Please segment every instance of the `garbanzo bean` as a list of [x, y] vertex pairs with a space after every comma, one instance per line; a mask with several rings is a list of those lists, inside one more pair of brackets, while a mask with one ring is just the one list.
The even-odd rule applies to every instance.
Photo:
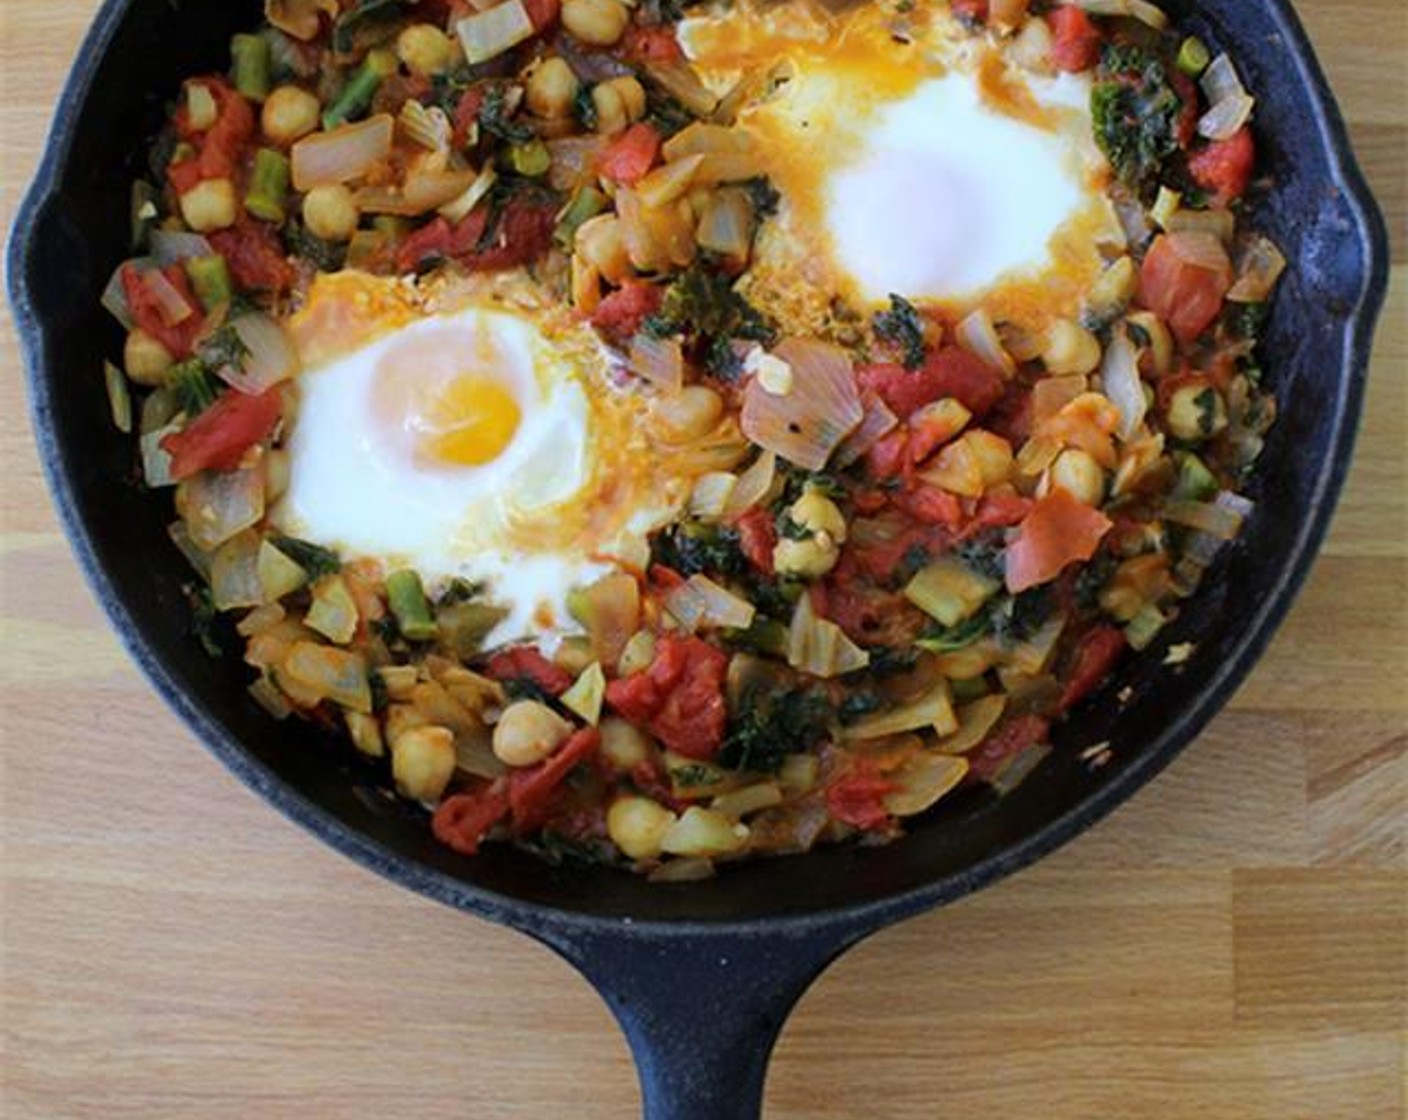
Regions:
[[1071, 320], [1058, 320], [1048, 330], [1045, 345], [1042, 352], [1042, 359], [1048, 371], [1054, 374], [1087, 374], [1092, 372], [1100, 365], [1101, 351], [1098, 338]]
[[345, 186], [338, 184], [316, 186], [306, 195], [303, 204], [303, 215], [306, 226], [315, 236], [327, 241], [340, 242], [350, 239], [358, 226], [360, 215], [351, 191]]
[[594, 46], [610, 46], [619, 41], [626, 30], [630, 15], [629, 10], [618, 0], [565, 0], [560, 9], [562, 24], [570, 34], [582, 42]]
[[527, 82], [526, 99], [529, 111], [540, 118], [551, 119], [565, 117], [571, 113], [574, 101], [581, 87], [581, 83], [568, 63], [560, 57], [551, 57], [544, 60], [534, 69]]
[[414, 728], [404, 732], [392, 741], [392, 771], [397, 787], [405, 796], [422, 801], [438, 801], [452, 775], [455, 765], [454, 736], [448, 728], [433, 725]]
[[277, 145], [288, 145], [317, 129], [319, 124], [321, 108], [317, 96], [297, 86], [287, 85], [273, 90], [265, 101], [261, 113], [261, 127], [265, 136]]
[[397, 38], [395, 50], [398, 57], [412, 73], [422, 77], [432, 77], [448, 71], [464, 57], [456, 41], [431, 24], [421, 23], [406, 27]]
[[1080, 449], [1071, 448], [1062, 451], [1049, 470], [1049, 489], [1054, 490], [1063, 490], [1084, 504], [1098, 507], [1104, 497], [1105, 489], [1104, 472], [1091, 455]]
[[160, 384], [175, 358], [163, 343], [139, 328], [135, 328], [128, 334], [124, 347], [124, 365], [128, 378], [139, 384], [149, 386]]
[[202, 181], [180, 196], [180, 207], [183, 220], [190, 229], [198, 233], [209, 232], [227, 228], [235, 223], [238, 215], [238, 202], [233, 183], [228, 179], [211, 179]]
[[520, 767], [533, 765], [549, 756], [571, 733], [573, 726], [544, 704], [531, 700], [522, 700], [509, 705], [503, 712], [494, 728], [492, 739], [493, 753], [506, 765]]
[[652, 410], [658, 429], [671, 442], [683, 443], [703, 437], [713, 430], [723, 413], [724, 403], [717, 391], [703, 385], [689, 385], [672, 395], [661, 398], [655, 402]]
[[676, 822], [675, 813], [646, 797], [632, 796], [619, 799], [608, 810], [606, 823], [609, 837], [627, 857], [636, 860], [656, 858], [661, 854], [663, 838]]

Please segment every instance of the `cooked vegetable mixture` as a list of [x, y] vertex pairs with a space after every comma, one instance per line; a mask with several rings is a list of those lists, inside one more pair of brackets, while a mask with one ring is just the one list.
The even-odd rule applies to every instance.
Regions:
[[[116, 425], [138, 430], [145, 483], [175, 489], [172, 541], [191, 561], [193, 617], [211, 653], [242, 653], [261, 707], [322, 726], [428, 815], [435, 836], [465, 857], [497, 842], [678, 881], [710, 875], [718, 863], [841, 841], [886, 842], [948, 794], [1010, 790], [1048, 755], [1054, 725], [1094, 698], [1127, 650], [1149, 648], [1251, 509], [1239, 494], [1276, 412], [1257, 361], [1258, 337], [1284, 258], [1244, 220], [1256, 170], [1252, 102], [1230, 59], [1180, 31], [1148, 0], [879, 0], [838, 15], [796, 0], [767, 8], [650, 0], [265, 0], [266, 23], [232, 39], [229, 70], [186, 80], [131, 197], [134, 258], [119, 266], [102, 301], [127, 331], [121, 363], [105, 370]], [[584, 414], [632, 417], [660, 506], [634, 552], [592, 552], [592, 578], [559, 587], [563, 618], [540, 605], [518, 633], [509, 585], [293, 531], [286, 508], [304, 470], [296, 434], [321, 424], [353, 388], [314, 391], [315, 365], [380, 338], [358, 316], [399, 314], [397, 340], [454, 305], [445, 292], [472, 293], [467, 331], [485, 331], [484, 300], [518, 301], [564, 338], [585, 334], [611, 376], [576, 395]], [[1051, 244], [1056, 264], [935, 292], [865, 293], [855, 224], [799, 240], [865, 168], [861, 214], [920, 225], [947, 211], [942, 187], [912, 214], [882, 215], [911, 147], [858, 154], [900, 120], [856, 102], [853, 136], [798, 93], [815, 72], [888, 103], [955, 96], [939, 77], [957, 74], [1004, 126], [1050, 140], [1057, 120], [1079, 120], [1100, 175], [1082, 181], [1113, 228]], [[418, 412], [436, 480], [496, 469], [535, 419], [532, 401], [481, 372]], [[407, 394], [418, 364], [379, 359], [376, 392]], [[834, 185], [808, 201], [799, 161], [825, 159]], [[591, 493], [604, 496], [643, 453], [620, 450]], [[332, 436], [361, 456], [352, 411]], [[947, 34], [943, 67], [915, 45]], [[779, 143], [779, 120], [809, 141]]]

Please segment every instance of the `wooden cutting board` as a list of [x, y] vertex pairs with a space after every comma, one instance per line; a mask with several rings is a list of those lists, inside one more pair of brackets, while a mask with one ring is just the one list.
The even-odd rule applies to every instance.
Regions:
[[[803, 1001], [780, 1042], [768, 1091], [769, 1117], [779, 1119], [964, 1117], [1245, 1120], [1389, 1120], [1404, 1117], [1408, 952], [1408, 160], [1408, 9], [1403, 0], [1304, 0], [1300, 4], [1390, 222], [1399, 265], [1378, 341], [1360, 450], [1332, 534], [1301, 601], [1249, 683], [1197, 744], [1114, 817], [1034, 869], [964, 902], [876, 936], [833, 967]], [[149, 692], [101, 620], [54, 522], [26, 425], [20, 369], [7, 312], [0, 312], [0, 687], [3, 697], [3, 1097], [5, 1120], [213, 1118], [623, 1118], [639, 1103], [626, 1049], [605, 1008], [561, 961], [518, 935], [440, 908], [380, 881], [302, 834], [238, 786]], [[51, 108], [96, 0], [0, 0], [0, 220], [7, 224], [39, 155]]]

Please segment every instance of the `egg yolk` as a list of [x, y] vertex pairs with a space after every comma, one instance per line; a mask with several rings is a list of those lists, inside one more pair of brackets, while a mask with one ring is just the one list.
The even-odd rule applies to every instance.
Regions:
[[492, 378], [470, 373], [443, 380], [423, 399], [415, 403], [405, 421], [418, 457], [449, 466], [479, 466], [495, 460], [511, 442], [522, 419], [518, 403], [508, 390]]

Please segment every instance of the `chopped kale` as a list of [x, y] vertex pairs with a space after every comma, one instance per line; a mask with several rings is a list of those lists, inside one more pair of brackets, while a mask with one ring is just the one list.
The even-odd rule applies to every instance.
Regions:
[[250, 351], [232, 325], [227, 323], [217, 329], [199, 346], [198, 355], [201, 363], [210, 370], [218, 370], [227, 366], [241, 368]]
[[473, 582], [460, 577], [453, 577], [445, 587], [436, 601], [436, 607], [450, 606], [471, 601], [484, 593], [485, 585], [481, 582]]
[[879, 710], [883, 705], [883, 700], [877, 694], [867, 691], [858, 691], [847, 695], [838, 708], [838, 718], [843, 725], [853, 723]]
[[798, 578], [782, 576], [774, 580], [756, 578], [748, 583], [748, 598], [753, 604], [759, 615], [774, 619], [790, 620], [797, 600], [803, 592], [804, 585]]
[[729, 769], [776, 773], [788, 754], [810, 751], [830, 734], [833, 712], [823, 692], [818, 689], [792, 689], [770, 690], [756, 686], [746, 690], [731, 721], [718, 758], [719, 764]]
[[511, 700], [533, 700], [556, 710], [558, 706], [557, 699], [533, 678], [528, 676], [506, 678], [499, 682]]
[[647, 91], [645, 120], [666, 140], [696, 121], [697, 117], [676, 98], [654, 84], [647, 84]]
[[585, 867], [612, 864], [619, 862], [613, 847], [603, 839], [590, 837], [579, 839], [568, 838], [546, 826], [533, 838], [519, 837], [516, 841], [517, 846], [528, 851], [554, 866], [570, 866]]
[[1106, 46], [1091, 96], [1091, 110], [1096, 140], [1122, 182], [1146, 201], [1156, 192], [1167, 160], [1178, 150], [1177, 125], [1184, 103], [1169, 81], [1163, 62], [1154, 54], [1133, 46]]
[[1048, 586], [1041, 586], [1022, 592], [1016, 596], [1004, 595], [991, 601], [985, 613], [991, 633], [1004, 645], [1009, 646], [1029, 640], [1050, 617], [1055, 607], [1055, 597]]
[[326, 241], [313, 235], [301, 221], [289, 221], [283, 226], [282, 237], [285, 249], [288, 253], [309, 260], [319, 271], [329, 273], [339, 271], [345, 263], [347, 251], [346, 245]]
[[735, 649], [773, 656], [785, 656], [788, 640], [788, 630], [787, 625], [759, 610], [752, 623], [745, 629], [726, 630], [723, 635], [725, 641]]
[[1224, 321], [1230, 333], [1237, 338], [1255, 341], [1259, 338], [1269, 315], [1269, 305], [1263, 302], [1243, 303], [1233, 303], [1229, 302], [1224, 317]]
[[785, 510], [776, 517], [776, 531], [780, 539], [797, 541], [810, 539], [813, 534], [811, 530], [794, 520], [788, 512]]
[[915, 650], [888, 646], [869, 646], [867, 650], [869, 657], [868, 669], [871, 675], [880, 678], [896, 676], [911, 671], [919, 657]]
[[760, 221], [777, 213], [781, 199], [780, 193], [766, 176], [759, 176], [745, 181], [742, 185], [747, 192], [753, 207], [755, 218]]
[[739, 545], [739, 535], [736, 530], [695, 521], [688, 521], [672, 525], [653, 536], [651, 544], [652, 562], [668, 567], [686, 577], [701, 573], [731, 577], [744, 576], [750, 569]]
[[665, 292], [660, 310], [646, 320], [645, 329], [658, 338], [684, 334], [707, 344], [713, 340], [737, 338], [769, 343], [776, 337], [776, 330], [757, 309], [735, 290], [733, 278], [700, 260], [674, 279]]
[[671, 777], [674, 784], [683, 788], [699, 788], [717, 784], [721, 781], [721, 777], [713, 767], [702, 763], [692, 763], [674, 768], [671, 772]]
[[181, 410], [190, 418], [197, 416], [213, 403], [221, 391], [221, 386], [214, 381], [203, 363], [197, 359], [188, 359], [170, 368], [166, 375], [166, 384], [174, 391]]
[[1075, 599], [1078, 609], [1084, 612], [1092, 613], [1099, 609], [1099, 597], [1112, 576], [1118, 565], [1116, 558], [1108, 552], [1102, 551], [1081, 568], [1075, 583]]
[[578, 91], [573, 102], [573, 113], [577, 121], [585, 131], [594, 132], [598, 127], [599, 115], [591, 94], [591, 87], [584, 84]]
[[360, 45], [377, 37], [382, 25], [394, 19], [415, 0], [358, 0], [349, 9], [341, 14], [334, 23], [332, 38], [333, 50], [339, 54], [349, 54]]
[[967, 647], [988, 634], [990, 628], [987, 613], [980, 611], [971, 617], [951, 627], [934, 626], [927, 630], [916, 642], [919, 647], [929, 652], [941, 654], [953, 652]]
[[1002, 540], [998, 533], [991, 532], [976, 536], [958, 546], [955, 550], [957, 557], [976, 574], [991, 580], [1002, 581], [1005, 573], [1005, 555]]
[[818, 492], [834, 501], [845, 499], [848, 494], [847, 488], [835, 475], [820, 471], [813, 472], [786, 461], [779, 461], [777, 465], [784, 484], [771, 505], [775, 512], [784, 511], [800, 498], [804, 492], [810, 490]]
[[287, 536], [275, 536], [269, 541], [273, 546], [304, 569], [308, 574], [310, 581], [315, 581], [324, 576], [338, 572], [341, 568], [341, 562], [336, 552], [324, 547], [298, 538]]
[[513, 119], [517, 109], [517, 99], [509, 97], [509, 92], [513, 87], [507, 84], [498, 83], [488, 86], [478, 114], [479, 126], [485, 133], [510, 143], [524, 143], [534, 138], [532, 127]]
[[931, 556], [928, 548], [917, 542], [908, 547], [902, 557], [897, 569], [889, 579], [889, 583], [893, 586], [901, 586], [908, 583], [916, 573], [930, 562]]
[[875, 314], [873, 321], [873, 328], [876, 336], [901, 348], [903, 364], [909, 369], [916, 369], [924, 363], [926, 351], [923, 324], [917, 309], [903, 297], [892, 293], [890, 297], [890, 310]]
[[[390, 697], [386, 683], [381, 674], [375, 670], [368, 674], [369, 691], [371, 696], [372, 712], [377, 713], [384, 712], [390, 701]], [[383, 629], [375, 624], [384, 623], [387, 619], [378, 619], [373, 623], [373, 627], [378, 633]]]

